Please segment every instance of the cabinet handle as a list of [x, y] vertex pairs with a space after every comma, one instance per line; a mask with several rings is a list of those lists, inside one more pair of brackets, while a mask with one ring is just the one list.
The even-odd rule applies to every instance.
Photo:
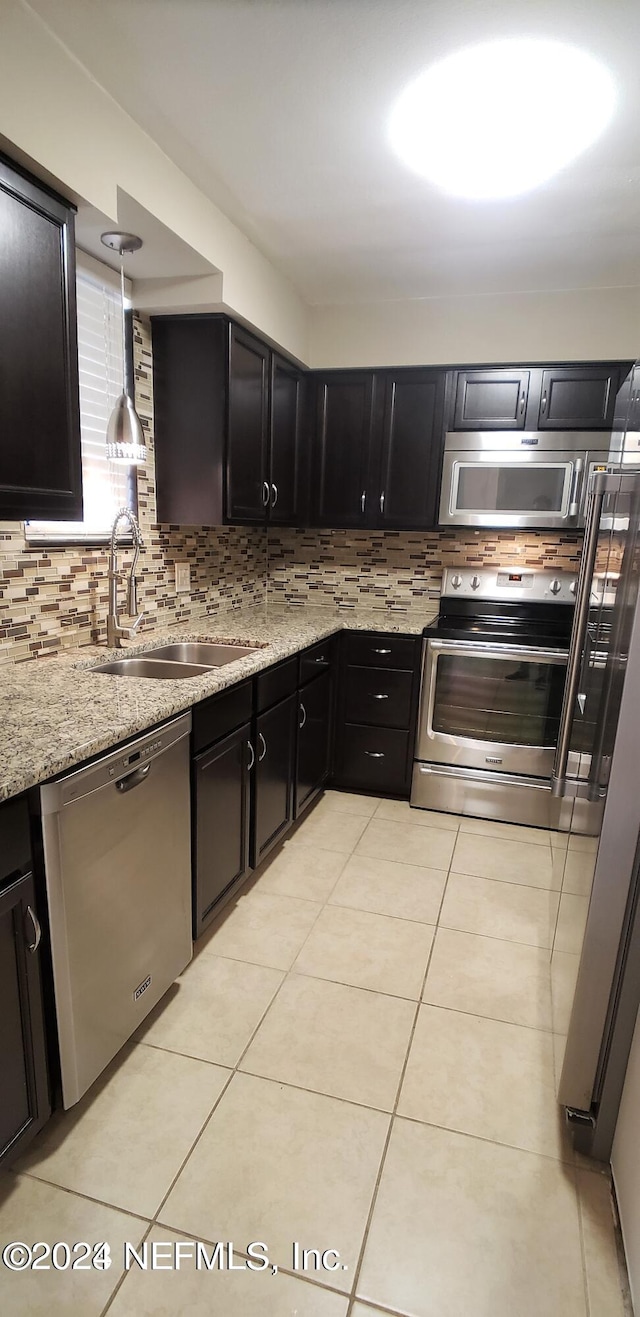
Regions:
[[247, 746], [249, 750], [251, 757], [250, 761], [247, 767], [249, 772], [253, 769], [255, 762], [255, 751], [253, 746], [250, 740], [247, 740]]
[[278, 489], [276, 484], [272, 482], [271, 489], [271, 507], [275, 508], [278, 498]]
[[299, 728], [301, 729], [305, 726], [307, 719], [307, 713], [304, 705], [301, 700], [300, 705], [300, 711], [302, 715], [302, 720], [299, 724]]
[[374, 648], [373, 651], [375, 654], [382, 655], [387, 655], [391, 654], [391, 648]]
[[378, 759], [380, 758], [384, 758], [385, 754], [382, 752], [373, 752], [365, 750], [364, 752], [366, 756]]
[[383, 514], [384, 512], [385, 496], [385, 492], [383, 491], [380, 496], [379, 504], [380, 506], [380, 513]]
[[521, 395], [520, 404], [520, 411], [521, 415], [524, 411], [525, 401], [525, 391], [523, 390]]
[[40, 923], [34, 911], [29, 904], [27, 907], [27, 912], [32, 922], [34, 934], [34, 941], [27, 944], [28, 949], [31, 953], [35, 953], [37, 951], [41, 941], [42, 932]]
[[379, 700], [386, 700], [389, 698], [389, 694], [383, 693], [376, 694], [371, 692], [373, 698]]
[[543, 413], [546, 409], [547, 403], [547, 391], [545, 390], [542, 397], [541, 406], [541, 410]]
[[264, 507], [268, 507], [270, 496], [270, 490], [268, 482], [263, 480], [263, 485], [262, 502]]
[[363, 491], [361, 495], [361, 511], [364, 515], [366, 506], [366, 491]]
[[267, 745], [264, 737], [262, 733], [259, 733], [259, 741], [262, 747], [262, 751], [258, 757], [258, 762], [262, 762], [267, 754]]
[[326, 656], [320, 656], [322, 657], [317, 657], [313, 660], [315, 664], [326, 664], [327, 662]]

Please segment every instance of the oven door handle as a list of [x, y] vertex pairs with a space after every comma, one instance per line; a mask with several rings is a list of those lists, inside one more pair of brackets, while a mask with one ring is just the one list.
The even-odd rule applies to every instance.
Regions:
[[547, 662], [554, 664], [567, 663], [568, 653], [567, 649], [524, 646], [515, 644], [474, 641], [461, 641], [430, 638], [427, 643], [427, 648], [434, 656], [440, 653], [466, 655], [470, 657], [494, 657], [505, 660], [511, 658], [522, 661]]

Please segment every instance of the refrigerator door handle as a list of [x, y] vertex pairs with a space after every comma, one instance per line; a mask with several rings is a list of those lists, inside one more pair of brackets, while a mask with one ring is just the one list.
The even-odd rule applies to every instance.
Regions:
[[595, 565], [602, 507], [605, 495], [612, 488], [618, 488], [619, 478], [613, 477], [607, 471], [594, 473], [590, 491], [582, 554], [576, 592], [576, 598], [558, 740], [551, 782], [552, 796], [559, 797], [566, 795], [567, 779], [567, 769], [576, 699], [581, 671], [589, 614], [593, 574]]

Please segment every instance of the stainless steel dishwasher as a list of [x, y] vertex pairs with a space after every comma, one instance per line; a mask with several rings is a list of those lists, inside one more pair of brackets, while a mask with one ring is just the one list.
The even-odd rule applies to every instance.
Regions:
[[192, 954], [191, 915], [189, 739], [191, 719], [190, 712], [40, 789], [56, 1009], [61, 1061], [63, 1101], [65, 1109], [77, 1102], [189, 962]]

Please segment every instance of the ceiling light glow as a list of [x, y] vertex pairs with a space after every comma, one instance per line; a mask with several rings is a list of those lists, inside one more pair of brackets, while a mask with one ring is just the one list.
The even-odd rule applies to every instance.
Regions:
[[438, 62], [408, 85], [395, 104], [389, 122], [389, 140], [404, 164], [448, 192], [464, 198], [483, 200], [512, 197], [533, 190], [560, 171], [599, 138], [613, 117], [617, 99], [613, 77], [606, 67], [587, 52], [556, 41], [514, 38], [472, 46]]

